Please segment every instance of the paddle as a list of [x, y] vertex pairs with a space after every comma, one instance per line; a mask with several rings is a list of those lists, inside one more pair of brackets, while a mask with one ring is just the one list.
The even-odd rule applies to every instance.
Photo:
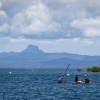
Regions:
[[63, 74], [63, 78], [65, 76], [68, 69], [70, 65], [70, 63], [65, 71], [64, 76]]

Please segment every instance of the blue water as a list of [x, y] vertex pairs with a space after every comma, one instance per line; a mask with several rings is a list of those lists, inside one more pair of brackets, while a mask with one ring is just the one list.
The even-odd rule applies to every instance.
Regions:
[[[0, 100], [100, 100], [100, 73], [95, 73], [83, 72], [70, 71], [66, 72], [71, 75], [70, 76], [66, 76], [64, 80], [65, 81], [69, 84], [57, 84], [58, 77], [64, 73], [64, 70], [58, 69], [28, 69], [30, 70], [24, 69], [26, 70], [20, 69], [22, 70], [18, 69], [0, 69]], [[76, 74], [79, 75], [79, 79], [82, 80], [84, 79], [84, 74], [87, 74], [90, 79], [91, 82], [97, 82], [94, 84], [72, 84], [73, 81]]]

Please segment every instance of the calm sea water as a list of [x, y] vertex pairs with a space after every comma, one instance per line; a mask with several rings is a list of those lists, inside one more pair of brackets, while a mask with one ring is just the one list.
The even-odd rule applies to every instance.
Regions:
[[[33, 69], [28, 70], [18, 69], [0, 69], [0, 100], [100, 100], [100, 73], [92, 73], [82, 72], [70, 71], [66, 72], [71, 75], [69, 76], [67, 76], [63, 79], [69, 84], [57, 84], [58, 77], [64, 73], [64, 70], [62, 69]], [[79, 75], [79, 79], [82, 80], [84, 79], [84, 74], [87, 74], [89, 77], [91, 82], [97, 82], [94, 84], [72, 84], [73, 81], [76, 74]]]

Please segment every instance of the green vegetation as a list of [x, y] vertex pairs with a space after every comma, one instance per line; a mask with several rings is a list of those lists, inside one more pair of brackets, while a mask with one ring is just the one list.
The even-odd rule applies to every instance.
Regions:
[[87, 70], [89, 72], [100, 72], [100, 66], [94, 66], [91, 68], [88, 67]]
[[77, 71], [80, 72], [83, 70], [79, 68], [78, 69], [77, 67]]

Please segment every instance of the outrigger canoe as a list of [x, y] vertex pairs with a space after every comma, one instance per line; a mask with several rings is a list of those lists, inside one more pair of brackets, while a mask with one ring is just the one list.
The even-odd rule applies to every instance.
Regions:
[[74, 82], [70, 83], [66, 82], [58, 83], [57, 81], [57, 84], [95, 84], [95, 82], [92, 82], [86, 83], [82, 81], [77, 81], [79, 82]]
[[74, 82], [71, 84], [95, 84], [95, 82], [91, 82], [87, 83], [82, 81], [77, 81], [79, 82]]

